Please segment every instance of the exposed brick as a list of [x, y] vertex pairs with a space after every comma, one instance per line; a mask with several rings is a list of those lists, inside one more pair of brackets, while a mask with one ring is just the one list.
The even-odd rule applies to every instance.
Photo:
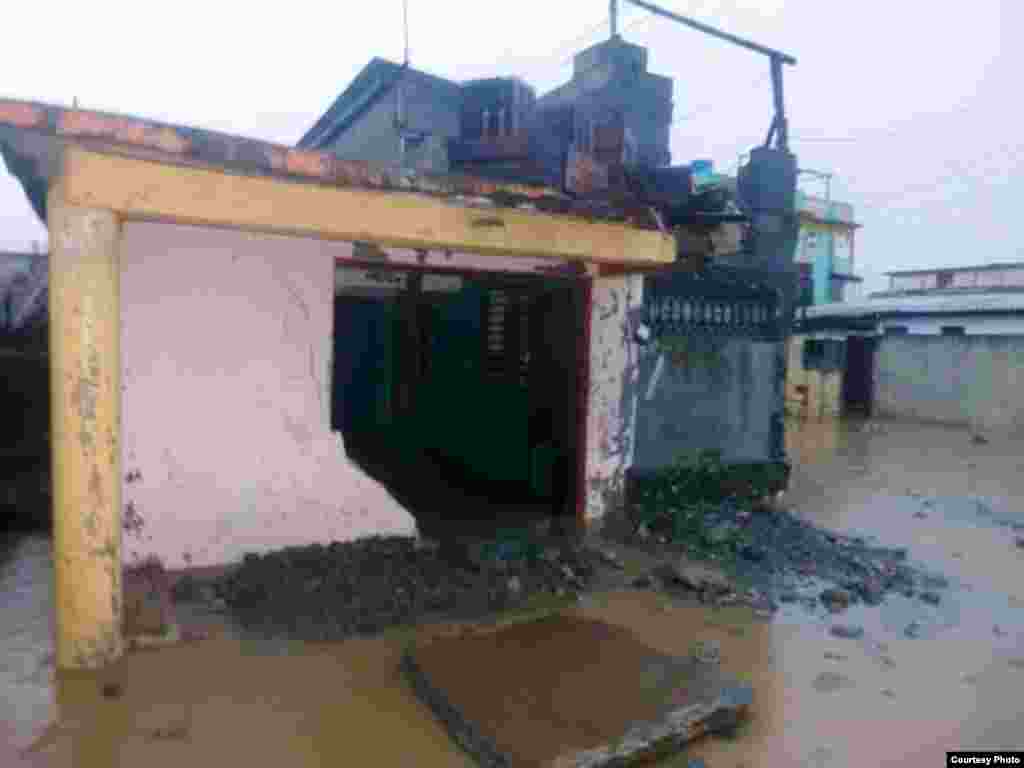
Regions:
[[155, 131], [148, 134], [147, 146], [151, 146], [175, 154], [183, 154], [187, 152], [190, 146], [190, 142], [175, 130], [171, 128], [163, 128]]
[[[622, 208], [614, 211], [572, 204], [558, 189], [544, 186], [497, 182], [466, 175], [422, 175], [389, 172], [361, 161], [341, 160], [332, 153], [303, 151], [264, 142], [186, 127], [178, 127], [130, 117], [114, 116], [83, 110], [43, 106], [11, 100], [0, 100], [0, 124], [49, 132], [60, 136], [93, 140], [121, 145], [121, 151], [159, 161], [173, 160], [186, 156], [204, 164], [259, 173], [288, 174], [337, 185], [389, 189], [406, 189], [430, 195], [488, 197], [498, 206], [518, 206], [526, 200], [532, 200], [537, 210], [556, 215], [572, 215], [621, 221], [625, 217]], [[609, 168], [591, 156], [577, 156], [570, 172], [576, 193], [606, 190], [609, 183]], [[652, 227], [642, 216], [639, 225], [645, 228]]]
[[288, 150], [282, 147], [273, 145], [265, 145], [265, 152], [269, 166], [272, 171], [281, 173], [286, 171], [287, 167], [287, 158]]
[[146, 147], [177, 155], [187, 152], [190, 142], [169, 126], [153, 126], [137, 120], [108, 116], [91, 112], [73, 110], [60, 112], [56, 133], [66, 136], [100, 138], [122, 143]]
[[332, 180], [340, 183], [364, 186], [380, 187], [385, 185], [385, 177], [381, 172], [372, 170], [367, 163], [360, 161], [333, 159], [331, 176]]
[[288, 173], [319, 178], [324, 178], [328, 176], [329, 166], [329, 158], [325, 153], [296, 150], [288, 150], [285, 161], [285, 168]]
[[0, 100], [0, 123], [26, 128], [36, 127], [44, 124], [46, 119], [45, 110], [29, 104]]

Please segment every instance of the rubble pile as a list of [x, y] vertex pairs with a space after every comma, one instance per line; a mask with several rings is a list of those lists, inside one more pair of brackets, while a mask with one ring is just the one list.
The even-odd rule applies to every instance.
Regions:
[[215, 585], [216, 597], [224, 601], [227, 609], [245, 628], [309, 640], [327, 640], [377, 632], [392, 626], [410, 624], [428, 616], [471, 617], [514, 606], [535, 594], [569, 596], [586, 589], [598, 565], [593, 554], [574, 547], [541, 548], [535, 557], [504, 556], [500, 553], [474, 558], [458, 547], [454, 551], [410, 538], [376, 537], [353, 542], [292, 548], [260, 556], [249, 554], [238, 568]]

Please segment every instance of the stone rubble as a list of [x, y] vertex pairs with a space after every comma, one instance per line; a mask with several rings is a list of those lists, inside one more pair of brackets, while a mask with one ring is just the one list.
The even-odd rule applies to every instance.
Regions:
[[431, 616], [480, 616], [514, 606], [535, 594], [570, 598], [590, 588], [605, 559], [599, 554], [571, 544], [510, 558], [504, 550], [489, 559], [475, 550], [469, 557], [434, 543], [399, 537], [374, 537], [353, 542], [290, 548], [263, 555], [247, 555], [238, 568], [214, 582], [185, 576], [174, 588], [175, 600], [201, 603], [211, 610], [229, 612], [245, 629], [309, 640], [341, 639], [357, 634], [375, 633], [391, 626], [410, 624]]

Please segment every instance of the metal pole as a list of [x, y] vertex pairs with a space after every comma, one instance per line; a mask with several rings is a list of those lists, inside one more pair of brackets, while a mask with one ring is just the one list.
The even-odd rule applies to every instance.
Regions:
[[[767, 56], [770, 58], [775, 113], [765, 145], [769, 145], [774, 138], [779, 149], [788, 152], [788, 127], [784, 109], [782, 70], [782, 64], [796, 65], [796, 59], [789, 55], [754, 42], [728, 33], [697, 21], [671, 12], [643, 0], [627, 0], [633, 4], [655, 14], [683, 24], [704, 33]], [[612, 25], [613, 37], [616, 33], [615, 6], [617, 0], [612, 0]]]
[[720, 30], [687, 17], [681, 16], [644, 1], [645, 0], [629, 0], [627, 1], [650, 12], [678, 22], [705, 33], [768, 56], [774, 59], [778, 59], [780, 63], [795, 65], [797, 60], [792, 56]]
[[773, 55], [770, 59], [777, 139], [777, 148], [784, 150], [788, 150], [788, 133], [787, 120], [785, 114], [782, 69], [782, 60], [779, 55]]
[[408, 14], [408, 0], [403, 0], [403, 19], [404, 41], [404, 63], [407, 67], [409, 63], [409, 37]]
[[618, 13], [617, 0], [610, 0], [610, 24], [611, 38], [613, 39], [618, 37]]

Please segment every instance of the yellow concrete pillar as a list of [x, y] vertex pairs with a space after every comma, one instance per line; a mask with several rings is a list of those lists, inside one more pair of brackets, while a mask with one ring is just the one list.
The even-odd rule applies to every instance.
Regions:
[[64, 669], [95, 669], [119, 657], [123, 649], [121, 629], [121, 499], [119, 257], [120, 225], [115, 213], [65, 205], [59, 181], [52, 185], [48, 196], [50, 373], [57, 667]]

